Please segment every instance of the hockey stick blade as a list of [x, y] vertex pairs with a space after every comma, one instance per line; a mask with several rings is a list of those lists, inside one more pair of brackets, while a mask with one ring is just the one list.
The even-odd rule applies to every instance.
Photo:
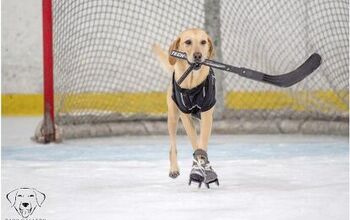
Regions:
[[237, 74], [245, 77], [270, 84], [281, 87], [289, 87], [299, 82], [305, 78], [309, 75], [320, 66], [322, 60], [320, 55], [316, 53], [314, 53], [300, 66], [296, 69], [295, 70], [285, 74], [277, 75], [270, 75], [260, 72], [244, 68], [240, 68], [242, 72]]
[[[283, 87], [289, 87], [299, 82], [309, 75], [320, 66], [322, 58], [318, 53], [314, 53], [300, 66], [295, 70], [285, 74], [279, 75], [270, 75], [257, 71], [245, 68], [236, 67], [215, 61], [206, 59], [202, 64], [215, 68], [239, 74], [240, 76], [248, 78], [254, 80], [271, 84], [276, 86]], [[170, 55], [180, 59], [188, 60], [187, 59], [186, 53], [184, 53], [179, 51], [173, 50]]]

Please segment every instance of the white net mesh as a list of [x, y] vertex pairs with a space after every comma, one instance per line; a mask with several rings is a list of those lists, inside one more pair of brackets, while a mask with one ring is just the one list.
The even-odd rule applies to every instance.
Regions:
[[[225, 74], [224, 87], [227, 95], [226, 105], [240, 111], [233, 111], [231, 115], [239, 117], [273, 118], [280, 117], [287, 117], [291, 118], [333, 120], [339, 117], [348, 117], [348, 62], [349, 58], [348, 49], [348, 1], [291, 1], [285, 0], [283, 1], [223, 1], [221, 17], [222, 27], [222, 47], [231, 49], [222, 49], [224, 62], [238, 64], [272, 74], [280, 74], [294, 69], [316, 51], [322, 56], [323, 62], [319, 69], [305, 80], [288, 89], [276, 87], [248, 80], [232, 74]], [[263, 110], [261, 111], [247, 111], [245, 110]]]
[[[137, 0], [133, 1], [94, 0], [54, 0], [53, 8], [54, 40], [55, 109], [56, 121], [59, 125], [94, 124], [117, 121], [128, 121], [138, 119], [164, 119], [166, 114], [165, 92], [172, 76], [162, 70], [151, 52], [151, 45], [158, 42], [165, 50], [179, 33], [189, 27], [205, 28], [205, 10], [205, 1], [174, 0], [170, 1]], [[264, 127], [273, 123], [288, 120], [305, 122], [319, 120], [328, 122], [337, 121], [348, 121], [349, 102], [348, 83], [348, 48], [348, 1], [304, 0], [295, 1], [281, 0], [238, 1], [223, 0], [215, 2], [220, 9], [221, 37], [213, 40], [221, 43], [222, 59], [224, 63], [241, 66], [271, 74], [279, 74], [291, 71], [304, 62], [310, 54], [317, 52], [322, 56], [323, 62], [319, 69], [305, 80], [290, 88], [284, 89], [242, 78], [232, 73], [225, 73], [221, 83], [224, 94], [224, 106], [217, 106], [224, 110], [223, 119], [240, 121], [243, 127], [253, 121]]]

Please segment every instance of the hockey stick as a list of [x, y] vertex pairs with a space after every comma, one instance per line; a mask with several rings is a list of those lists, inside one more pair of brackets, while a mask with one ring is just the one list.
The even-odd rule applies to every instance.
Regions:
[[199, 65], [197, 64], [190, 64], [189, 68], [185, 71], [177, 82], [178, 85], [180, 85], [189, 74], [193, 69], [200, 67], [200, 63]]
[[[320, 66], [321, 62], [321, 57], [318, 53], [314, 53], [301, 65], [298, 68], [291, 72], [279, 75], [270, 75], [257, 71], [241, 67], [237, 67], [229, 65], [215, 61], [207, 59], [203, 62], [195, 65], [204, 65], [222, 70], [231, 72], [236, 73], [241, 76], [244, 77], [261, 82], [269, 83], [270, 84], [281, 87], [288, 87], [293, 85], [299, 82], [309, 75]], [[170, 55], [177, 58], [186, 60], [189, 62], [185, 53], [179, 51], [173, 50]], [[180, 79], [184, 80], [189, 73], [186, 70], [187, 75], [183, 74], [183, 75]]]

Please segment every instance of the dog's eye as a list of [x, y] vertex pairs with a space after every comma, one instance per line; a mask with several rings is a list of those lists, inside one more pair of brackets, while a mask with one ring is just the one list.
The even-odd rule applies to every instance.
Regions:
[[18, 195], [16, 196], [18, 197], [22, 197], [24, 196], [20, 194]]
[[186, 40], [185, 43], [187, 45], [191, 45], [192, 43], [192, 41], [190, 40]]
[[34, 195], [30, 195], [29, 197], [34, 197]]
[[207, 43], [206, 40], [202, 40], [201, 43], [203, 45], [205, 45]]

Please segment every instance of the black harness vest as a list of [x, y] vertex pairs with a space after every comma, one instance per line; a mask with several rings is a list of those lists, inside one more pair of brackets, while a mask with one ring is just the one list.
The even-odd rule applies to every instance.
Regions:
[[200, 113], [206, 111], [210, 109], [214, 106], [216, 102], [215, 93], [215, 76], [213, 71], [210, 67], [209, 73], [206, 79], [202, 83], [195, 87], [190, 89], [185, 89], [180, 87], [176, 82], [175, 77], [175, 73], [173, 73], [172, 86], [172, 98], [180, 110], [184, 113], [193, 115], [195, 117], [200, 119]]

